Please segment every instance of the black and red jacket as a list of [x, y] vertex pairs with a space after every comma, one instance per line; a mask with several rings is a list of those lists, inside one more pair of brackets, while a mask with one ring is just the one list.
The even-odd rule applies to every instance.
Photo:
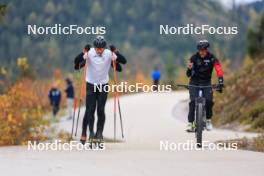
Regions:
[[187, 69], [186, 74], [189, 78], [190, 76], [190, 84], [196, 84], [194, 85], [200, 84], [202, 85], [211, 84], [211, 80], [213, 69], [215, 69], [220, 82], [221, 81], [223, 81], [223, 73], [221, 65], [218, 59], [212, 54], [208, 52], [207, 56], [205, 58], [201, 58], [198, 52], [197, 53], [193, 55], [190, 59], [190, 62], [194, 64], [193, 65], [192, 69]]

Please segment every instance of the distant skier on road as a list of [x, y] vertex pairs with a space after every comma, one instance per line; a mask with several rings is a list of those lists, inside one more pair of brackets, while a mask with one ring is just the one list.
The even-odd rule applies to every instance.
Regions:
[[154, 91], [158, 91], [158, 87], [161, 75], [161, 74], [158, 68], [156, 67], [155, 67], [152, 73], [153, 84], [154, 86]]
[[72, 119], [73, 111], [74, 95], [74, 89], [72, 81], [70, 77], [68, 77], [67, 79], [66, 77], [66, 82], [67, 86], [65, 90], [67, 99], [66, 101], [68, 114], [68, 120]]
[[55, 82], [52, 86], [52, 87], [49, 92], [48, 96], [50, 101], [51, 106], [52, 106], [53, 117], [55, 118], [58, 112], [59, 112], [61, 97], [61, 91], [57, 88], [57, 84]]

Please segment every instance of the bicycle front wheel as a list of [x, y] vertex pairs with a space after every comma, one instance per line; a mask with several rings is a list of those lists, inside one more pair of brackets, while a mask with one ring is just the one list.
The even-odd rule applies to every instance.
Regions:
[[198, 105], [196, 107], [196, 135], [197, 145], [198, 147], [202, 147], [202, 139], [203, 123], [203, 105], [202, 103], [198, 103]]

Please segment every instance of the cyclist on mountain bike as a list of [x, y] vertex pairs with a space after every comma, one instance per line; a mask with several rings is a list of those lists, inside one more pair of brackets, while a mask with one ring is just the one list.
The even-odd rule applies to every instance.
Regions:
[[[219, 91], [221, 94], [224, 86], [223, 72], [219, 61], [213, 54], [211, 54], [208, 50], [208, 49], [210, 45], [208, 41], [206, 40], [200, 40], [197, 45], [197, 48], [198, 52], [191, 57], [188, 66], [186, 73], [187, 76], [191, 78], [189, 84], [191, 85], [202, 86], [206, 86], [211, 85], [211, 80], [213, 68], [215, 69], [218, 77], [219, 87]], [[203, 94], [206, 100], [206, 106], [205, 104], [206, 114], [206, 129], [208, 130], [212, 130], [213, 126], [212, 128], [211, 118], [213, 114], [212, 110], [213, 106], [213, 92], [211, 87], [207, 87], [203, 88]], [[194, 87], [190, 87], [189, 90], [190, 98], [189, 107], [188, 122], [188, 127], [187, 131], [192, 132], [190, 131], [194, 131], [195, 125], [194, 127], [195, 105], [195, 98], [199, 96], [198, 95], [199, 88]]]

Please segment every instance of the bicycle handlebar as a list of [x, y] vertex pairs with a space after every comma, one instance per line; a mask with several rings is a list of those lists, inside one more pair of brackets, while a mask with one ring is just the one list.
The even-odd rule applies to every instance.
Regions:
[[177, 84], [178, 87], [183, 87], [187, 89], [191, 88], [189, 87], [203, 88], [211, 88], [217, 90], [221, 89], [220, 88], [220, 85], [218, 84], [214, 84], [206, 86], [201, 86], [193, 85], [181, 84]]

